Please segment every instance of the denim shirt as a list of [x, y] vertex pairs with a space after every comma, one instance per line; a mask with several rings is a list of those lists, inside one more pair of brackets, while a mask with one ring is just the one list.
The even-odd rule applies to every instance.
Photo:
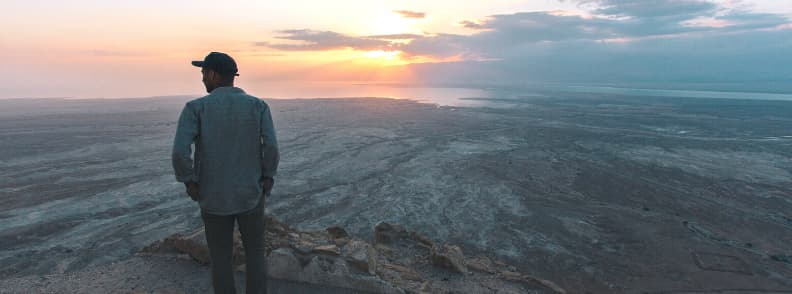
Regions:
[[[277, 143], [270, 109], [266, 103], [236, 87], [220, 87], [215, 89], [209, 95], [187, 102], [180, 115], [172, 152], [172, 162], [177, 181], [182, 182], [194, 181], [199, 184], [199, 202], [202, 212], [219, 215], [227, 215], [239, 213], [255, 208], [262, 197], [264, 177], [272, 177], [276, 174], [279, 158]], [[195, 145], [194, 161], [191, 148]]]

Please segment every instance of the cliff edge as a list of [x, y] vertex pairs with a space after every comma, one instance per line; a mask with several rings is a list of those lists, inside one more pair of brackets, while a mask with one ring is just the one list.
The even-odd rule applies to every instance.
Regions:
[[[381, 222], [374, 227], [375, 240], [371, 242], [350, 236], [343, 228], [335, 226], [316, 232], [301, 232], [268, 216], [266, 230], [269, 278], [301, 285], [333, 288], [335, 292], [362, 293], [567, 293], [554, 282], [517, 271], [515, 267], [484, 256], [467, 257], [459, 246], [435, 243], [426, 237], [393, 224]], [[203, 229], [185, 234], [176, 234], [143, 248], [138, 254], [143, 256], [188, 255], [197, 262], [206, 265], [210, 262]], [[235, 232], [234, 260], [238, 271], [245, 272], [244, 253], [239, 233]]]

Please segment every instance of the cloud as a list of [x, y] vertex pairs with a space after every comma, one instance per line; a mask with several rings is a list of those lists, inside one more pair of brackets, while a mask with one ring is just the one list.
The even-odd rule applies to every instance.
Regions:
[[397, 13], [402, 16], [400, 17], [408, 18], [421, 19], [425, 18], [426, 14], [427, 13], [422, 12], [418, 12], [406, 10], [394, 10], [393, 12]]
[[297, 44], [262, 44], [280, 50], [321, 50], [347, 48], [358, 50], [400, 50], [402, 57], [420, 60], [463, 60], [450, 63], [413, 65], [417, 77], [430, 81], [479, 81], [489, 79], [501, 81], [543, 80], [566, 81], [594, 81], [617, 80], [625, 81], [732, 80], [771, 79], [781, 77], [792, 79], [792, 40], [792, 23], [785, 15], [753, 12], [744, 7], [720, 5], [710, 1], [681, 0], [630, 1], [624, 0], [581, 0], [579, 7], [587, 9], [589, 13], [560, 13], [556, 11], [525, 12], [493, 15], [480, 19], [459, 21], [462, 26], [474, 30], [469, 34], [438, 33], [430, 35], [403, 34], [364, 36], [351, 36], [333, 32], [304, 30], [283, 31], [279, 39], [302, 42]]
[[718, 7], [715, 3], [702, 0], [662, 0], [646, 1], [624, 0], [580, 0], [579, 4], [593, 4], [597, 6], [592, 12], [597, 14], [606, 15], [633, 17], [643, 19], [661, 18], [670, 19], [689, 19], [699, 15], [713, 13]]
[[363, 36], [352, 36], [330, 31], [298, 30], [280, 31], [285, 34], [276, 38], [300, 43], [271, 43], [261, 42], [256, 44], [282, 50], [328, 50], [349, 48], [356, 50], [401, 50], [404, 56], [438, 58], [457, 56], [471, 60], [497, 59], [520, 55], [533, 50], [541, 50], [543, 42], [611, 42], [626, 43], [652, 39], [685, 38], [698, 38], [703, 35], [778, 28], [791, 22], [784, 15], [751, 12], [743, 10], [726, 10], [709, 1], [695, 0], [667, 0], [645, 1], [619, 0], [579, 0], [580, 6], [590, 8], [593, 15], [550, 12], [524, 12], [509, 14], [492, 15], [480, 20], [465, 20], [460, 23], [467, 28], [478, 30], [471, 35], [445, 34], [441, 33], [432, 35], [402, 34]]
[[[546, 12], [535, 12], [493, 15], [481, 20], [460, 22], [466, 27], [478, 31], [470, 35], [440, 35], [417, 40], [401, 48], [410, 53], [442, 57], [457, 54], [468, 61], [450, 63], [413, 65], [414, 73], [428, 83], [524, 83], [534, 81], [620, 83], [699, 83], [718, 82], [728, 84], [737, 90], [742, 84], [763, 81], [789, 81], [792, 77], [792, 32], [790, 19], [783, 15], [753, 12], [745, 9], [727, 9], [708, 1], [681, 0], [641, 1], [604, 0], [600, 1], [578, 1], [582, 7], [590, 9], [591, 16]], [[495, 60], [484, 62], [477, 62], [473, 60]]]
[[438, 35], [416, 39], [407, 44], [403, 44], [399, 45], [398, 49], [403, 52], [404, 56], [411, 57], [422, 56], [442, 59], [455, 56], [472, 56], [471, 46], [466, 43], [470, 40], [466, 36], [451, 34], [438, 34]]
[[[505, 84], [518, 85], [537, 82], [580, 83], [595, 83], [629, 85], [642, 83], [647, 85], [720, 83], [736, 90], [751, 83], [775, 81], [790, 88], [788, 81], [792, 79], [792, 55], [787, 53], [792, 49], [792, 30], [754, 32], [750, 34], [742, 32], [731, 32], [718, 35], [707, 35], [697, 38], [646, 39], [640, 42], [621, 44], [585, 41], [546, 42], [521, 48], [510, 53], [500, 53], [504, 57], [494, 61], [479, 62], [469, 61], [446, 63], [416, 64], [412, 67], [416, 82], [431, 84], [452, 84], [472, 86]], [[759, 91], [772, 91], [773, 89], [754, 88]], [[752, 91], [748, 87], [741, 91]]]
[[733, 23], [731, 27], [732, 30], [738, 29], [742, 30], [749, 29], [764, 29], [789, 24], [790, 20], [785, 16], [776, 14], [760, 13], [755, 13], [744, 11], [737, 11], [715, 18], [715, 19]]
[[479, 31], [471, 35], [439, 35], [416, 40], [400, 48], [408, 54], [442, 57], [457, 55], [464, 56], [475, 60], [508, 58], [543, 49], [545, 42], [611, 42], [630, 43], [644, 40], [678, 38], [684, 39], [742, 31], [749, 33], [756, 30], [775, 29], [791, 22], [784, 15], [751, 12], [743, 10], [727, 10], [709, 1], [693, 0], [663, 0], [649, 1], [615, 0], [584, 0], [577, 2], [591, 10], [592, 15], [548, 12], [526, 12], [510, 14], [493, 15], [480, 20], [467, 20], [460, 22], [464, 27]]
[[385, 40], [399, 40], [416, 39], [425, 37], [423, 35], [413, 34], [391, 34], [389, 35], [375, 35], [367, 36], [367, 38]]
[[330, 31], [320, 31], [304, 29], [298, 30], [284, 30], [279, 32], [284, 35], [276, 36], [275, 38], [284, 40], [297, 41], [297, 44], [289, 43], [281, 43], [259, 42], [253, 43], [258, 46], [263, 46], [275, 49], [289, 51], [315, 51], [345, 49], [351, 49], [368, 51], [373, 50], [390, 50], [391, 42], [383, 39], [366, 37], [356, 37]]
[[468, 20], [464, 20], [458, 23], [464, 26], [463, 27], [471, 29], [484, 29], [484, 26], [481, 24], [480, 23]]

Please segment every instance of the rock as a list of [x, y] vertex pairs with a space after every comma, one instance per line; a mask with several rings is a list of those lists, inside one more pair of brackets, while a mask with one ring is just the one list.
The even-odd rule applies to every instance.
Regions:
[[266, 231], [270, 232], [276, 235], [287, 235], [289, 231], [293, 230], [286, 225], [277, 221], [275, 218], [270, 215], [266, 215], [265, 218], [265, 223]]
[[138, 253], [141, 254], [169, 254], [181, 252], [175, 248], [173, 244], [174, 240], [182, 236], [179, 234], [175, 234], [170, 236], [163, 240], [157, 241], [141, 249]]
[[204, 230], [200, 229], [186, 236], [182, 236], [178, 235], [171, 239], [172, 245], [179, 251], [187, 254], [201, 264], [210, 264], [210, 258]]
[[425, 281], [421, 286], [420, 290], [419, 288], [419, 293], [423, 294], [424, 293], [433, 293], [433, 290], [431, 286], [431, 282], [429, 281]]
[[376, 244], [375, 247], [375, 249], [383, 255], [389, 257], [393, 257], [395, 254], [394, 249], [389, 246], [382, 244]]
[[302, 266], [292, 250], [288, 248], [279, 248], [272, 251], [268, 260], [269, 276], [278, 279], [338, 287], [362, 292], [373, 293], [402, 293], [404, 292], [377, 277], [357, 275], [350, 273], [345, 261], [341, 259], [328, 256], [317, 255], [312, 258], [305, 267]]
[[395, 272], [403, 279], [420, 282], [424, 282], [424, 279], [419, 273], [414, 270], [401, 265], [391, 264], [386, 263], [386, 264], [381, 265], [385, 268], [391, 270]]
[[311, 253], [318, 254], [334, 256], [339, 256], [340, 252], [339, 248], [335, 245], [321, 245], [323, 246], [319, 246], [312, 249]]
[[380, 222], [375, 225], [375, 243], [391, 243], [399, 240], [409, 236], [406, 230], [400, 226], [391, 224], [386, 222]]
[[479, 258], [474, 258], [466, 260], [466, 264], [468, 268], [481, 272], [486, 273], [493, 274], [497, 272], [493, 263], [489, 258], [485, 257], [477, 257]]
[[314, 248], [318, 247], [315, 243], [308, 241], [302, 240], [298, 240], [298, 241], [290, 247], [294, 248], [298, 253], [303, 254], [308, 254], [312, 252]]
[[267, 260], [268, 266], [268, 276], [280, 279], [294, 280], [297, 278], [296, 274], [302, 272], [302, 267], [299, 261], [290, 248], [279, 248], [272, 251], [271, 252]]
[[554, 283], [550, 281], [536, 277], [515, 272], [508, 271], [506, 272], [502, 272], [499, 277], [502, 279], [507, 281], [520, 283], [535, 287], [538, 286], [552, 290], [555, 293], [565, 294], [567, 292], [565, 290]]
[[337, 286], [346, 288], [350, 288], [350, 285], [339, 285], [339, 277], [349, 275], [348, 267], [347, 269], [344, 262], [338, 262], [334, 259], [317, 256], [314, 256], [302, 271], [300, 279], [302, 281], [317, 284], [321, 284]]
[[[486, 293], [494, 292], [509, 294], [524, 293], [528, 288], [545, 292], [565, 293], [563, 289], [552, 282], [517, 272], [516, 267], [484, 256], [466, 259], [460, 246], [437, 245], [431, 240], [414, 232], [409, 232], [400, 226], [382, 222], [375, 226], [375, 242], [371, 243], [348, 235], [341, 227], [330, 227], [325, 231], [301, 232], [279, 223], [273, 218], [267, 218], [266, 241], [269, 254], [267, 261], [270, 278], [344, 288], [351, 292], [374, 293]], [[182, 258], [191, 258], [206, 265], [210, 260], [203, 229], [184, 235], [176, 234], [143, 250], [149, 254], [162, 254], [170, 251]], [[234, 233], [234, 250], [235, 270], [245, 272], [243, 249], [239, 233]], [[449, 276], [448, 271], [465, 273], [454, 278]]]
[[346, 245], [350, 240], [347, 238], [337, 238], [332, 241], [336, 244], [336, 246], [342, 247]]
[[436, 245], [430, 240], [424, 236], [416, 233], [412, 234], [413, 239], [417, 241], [419, 245], [420, 245], [428, 249], [430, 249]]
[[[192, 258], [200, 263], [205, 265], [210, 263], [210, 257], [204, 229], [199, 229], [188, 235], [184, 236], [177, 234], [167, 238], [164, 242], [169, 244], [158, 245], [162, 248], [167, 246], [171, 246], [180, 252], [188, 254]], [[241, 236], [236, 230], [233, 236], [233, 243], [234, 241], [232, 252], [234, 266], [238, 266], [245, 263], [244, 249], [241, 240]]]
[[434, 265], [453, 271], [464, 274], [468, 273], [465, 263], [465, 259], [461, 249], [459, 246], [452, 246], [446, 245], [442, 247], [432, 247], [431, 254], [431, 260]]
[[515, 282], [519, 282], [523, 281], [522, 276], [522, 274], [516, 272], [510, 271], [500, 272], [499, 278], [500, 278], [507, 281]]
[[347, 232], [342, 227], [338, 226], [331, 226], [326, 229], [326, 230], [331, 237], [335, 239], [341, 238], [345, 238], [349, 236]]
[[377, 265], [377, 251], [369, 244], [365, 242], [357, 240], [354, 240], [349, 242], [345, 247], [344, 245], [342, 252], [345, 259], [349, 264], [358, 269], [371, 275], [375, 274]]

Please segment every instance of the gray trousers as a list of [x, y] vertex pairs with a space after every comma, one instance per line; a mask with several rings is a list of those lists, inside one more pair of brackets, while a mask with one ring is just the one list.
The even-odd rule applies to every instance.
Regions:
[[245, 252], [246, 264], [246, 294], [263, 294], [267, 292], [267, 284], [265, 240], [265, 234], [264, 197], [262, 197], [257, 206], [251, 210], [237, 214], [224, 216], [201, 213], [205, 228], [205, 232], [211, 260], [212, 282], [215, 294], [236, 294], [233, 264], [233, 233], [235, 222], [237, 222]]

